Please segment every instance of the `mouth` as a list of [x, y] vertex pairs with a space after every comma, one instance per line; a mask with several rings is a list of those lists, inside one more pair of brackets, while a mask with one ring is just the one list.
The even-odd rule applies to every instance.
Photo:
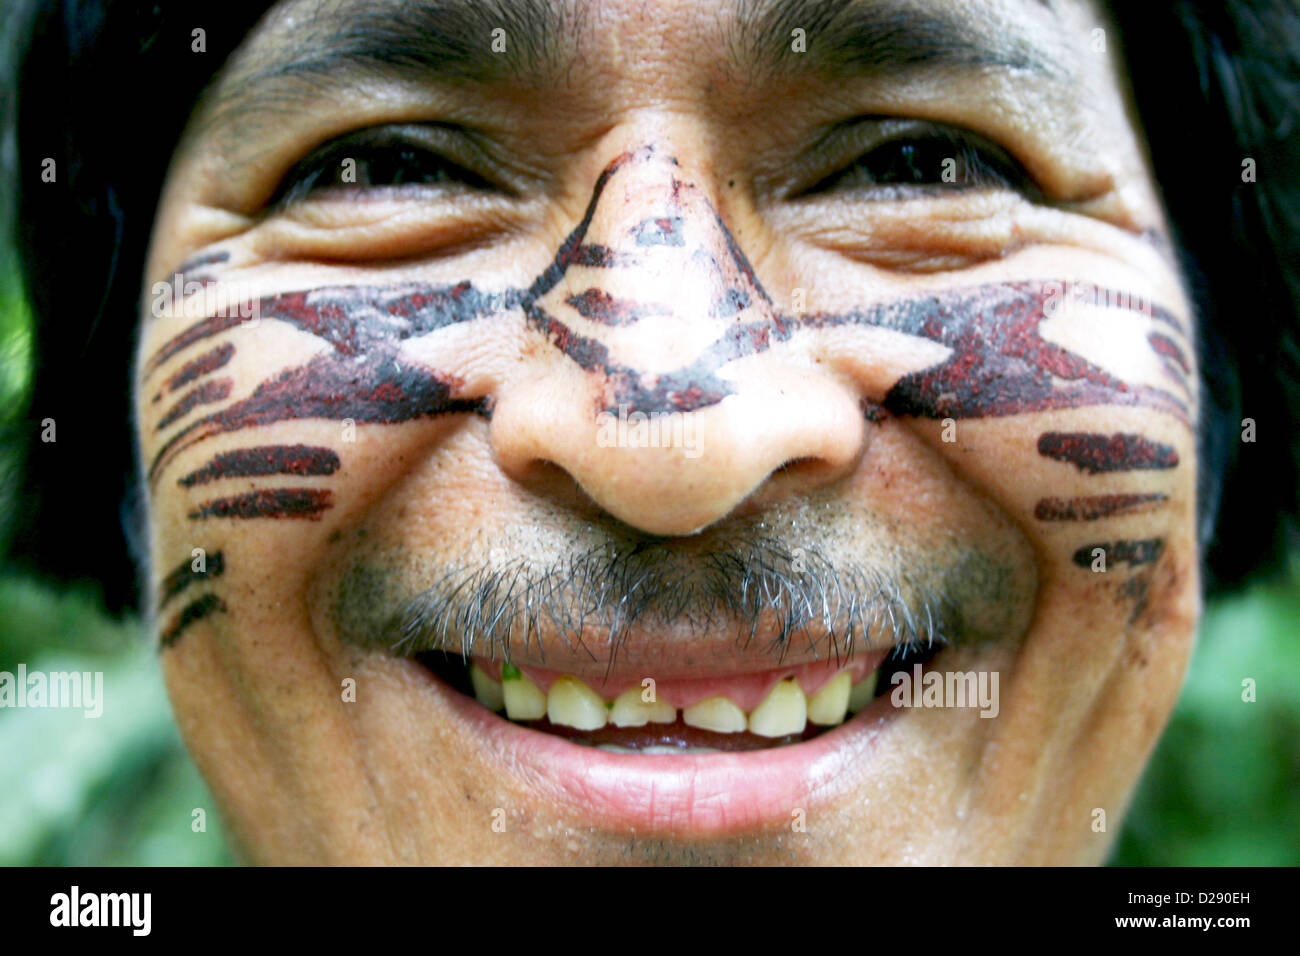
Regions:
[[842, 661], [804, 663], [746, 673], [647, 681], [637, 676], [580, 675], [441, 652], [423, 652], [411, 660], [443, 700], [466, 739], [480, 739], [482, 755], [499, 781], [514, 780], [581, 826], [626, 833], [711, 837], [789, 826], [793, 817], [829, 805], [872, 765], [871, 751], [898, 714], [888, 699], [892, 672], [930, 664], [940, 648], [869, 650]]
[[879, 694], [881, 673], [892, 656], [910, 663], [920, 655], [893, 655], [886, 649], [857, 655], [852, 661], [820, 661], [748, 673], [674, 679], [574, 675], [558, 671], [434, 651], [418, 655], [418, 661], [454, 690], [517, 725], [611, 753], [659, 756], [764, 750], [808, 741], [844, 723], [852, 715], [864, 710]]

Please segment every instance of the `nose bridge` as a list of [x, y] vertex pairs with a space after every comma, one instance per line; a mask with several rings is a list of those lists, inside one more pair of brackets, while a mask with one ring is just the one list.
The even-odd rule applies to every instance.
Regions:
[[[620, 154], [599, 176], [583, 217], [520, 303], [531, 324], [554, 348], [525, 352], [516, 374], [499, 387], [490, 428], [496, 461], [505, 472], [525, 482], [538, 462], [560, 466], [599, 506], [627, 524], [660, 536], [693, 533], [725, 516], [780, 469], [783, 495], [832, 479], [856, 462], [865, 433], [857, 394], [823, 368], [802, 364], [788, 351], [770, 349], [789, 331], [708, 192], [675, 157], [649, 146]], [[794, 460], [806, 464], [794, 473], [781, 467]]]
[[[558, 257], [554, 283], [529, 304], [535, 322], [544, 324], [553, 332], [575, 333], [579, 342], [598, 341], [606, 359], [606, 370], [635, 370], [634, 378], [657, 376], [691, 363], [688, 360], [702, 355], [730, 328], [747, 323], [767, 325], [776, 317], [769, 298], [705, 189], [686, 173], [676, 158], [650, 145], [618, 156], [598, 180], [582, 226]], [[711, 368], [695, 367], [695, 373], [707, 377], [729, 357], [715, 349]], [[562, 348], [576, 340], [569, 333], [549, 336]], [[635, 398], [626, 386], [620, 397], [631, 402]]]

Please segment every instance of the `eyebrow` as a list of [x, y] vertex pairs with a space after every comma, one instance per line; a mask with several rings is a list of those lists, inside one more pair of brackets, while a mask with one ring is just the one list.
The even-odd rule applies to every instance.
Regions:
[[[906, 72], [925, 67], [968, 71], [988, 67], [1028, 71], [1044, 78], [1060, 76], [1061, 71], [1027, 35], [984, 23], [978, 15], [960, 15], [895, 0], [737, 0], [735, 22], [731, 46], [733, 60], [760, 74], [796, 70], [843, 75]], [[1021, 6], [1053, 12], [1053, 0], [1026, 0]], [[793, 51], [794, 30], [803, 29], [804, 52]]]
[[[569, 72], [579, 51], [585, 21], [578, 0], [372, 0], [330, 5], [304, 3], [286, 9], [288, 17], [302, 8], [301, 20], [290, 37], [259, 56], [253, 47], [253, 68], [214, 88], [199, 108], [204, 133], [234, 122], [247, 131], [260, 116], [274, 123], [276, 114], [291, 110], [298, 94], [318, 95], [326, 84], [353, 76], [403, 77], [448, 87], [510, 83], [540, 86], [556, 83]], [[923, 69], [953, 69], [970, 72], [989, 67], [1025, 71], [1043, 79], [1061, 79], [1063, 72], [1029, 37], [979, 15], [918, 6], [915, 0], [733, 0], [724, 41], [731, 68], [741, 75], [768, 79], [806, 71], [840, 78], [899, 75]], [[1020, 7], [1050, 11], [1057, 0], [1021, 0]], [[807, 52], [792, 51], [792, 33], [802, 28]], [[493, 51], [493, 37], [504, 38], [505, 50]]]
[[[490, 81], [511, 77], [539, 78], [563, 68], [570, 30], [566, 6], [548, 0], [373, 0], [364, 4], [343, 4], [326, 14], [313, 16], [311, 35], [288, 43], [282, 54], [254, 75], [263, 80], [306, 74], [328, 74], [340, 68], [393, 70], [431, 75], [446, 83], [459, 80]], [[505, 49], [492, 48], [499, 38]]]

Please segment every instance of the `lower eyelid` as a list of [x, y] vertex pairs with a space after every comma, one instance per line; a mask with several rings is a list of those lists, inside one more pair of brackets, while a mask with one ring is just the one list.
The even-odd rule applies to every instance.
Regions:
[[854, 204], [851, 215], [829, 213], [808, 217], [789, 224], [793, 234], [806, 241], [855, 260], [864, 261], [884, 267], [927, 272], [958, 269], [1005, 256], [1038, 239], [1035, 228], [1025, 225], [1025, 212], [1033, 208], [1024, 200], [1006, 190], [984, 191], [974, 195], [872, 201]]
[[839, 196], [822, 201], [798, 203], [786, 207], [779, 215], [794, 222], [841, 224], [854, 230], [870, 233], [889, 227], [910, 227], [919, 230], [977, 225], [987, 228], [990, 222], [1005, 221], [1034, 205], [1009, 188], [975, 187], [966, 189], [932, 190], [882, 187], [876, 195], [851, 198]]
[[308, 259], [362, 261], [430, 255], [452, 255], [469, 248], [476, 248], [512, 232], [518, 226], [519, 214], [497, 198], [466, 201], [446, 196], [410, 194], [399, 197], [377, 190], [363, 197], [342, 195], [333, 198], [305, 200], [264, 220], [248, 235], [258, 255], [270, 259]]
[[1124, 256], [1128, 241], [1141, 240], [1142, 230], [1074, 210], [1044, 207], [1005, 189], [953, 197], [857, 203], [837, 203], [839, 209], [828, 208], [829, 203], [812, 204], [795, 214], [784, 213], [774, 218], [773, 228], [782, 229], [794, 242], [804, 242], [857, 261], [899, 271], [928, 272], [955, 270], [1006, 257], [1029, 246], [1070, 246], [1110, 256]]

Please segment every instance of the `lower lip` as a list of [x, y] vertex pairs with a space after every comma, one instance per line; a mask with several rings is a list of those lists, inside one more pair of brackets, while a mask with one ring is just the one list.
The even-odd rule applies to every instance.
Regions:
[[446, 699], [465, 739], [482, 741], [482, 757], [493, 765], [493, 776], [512, 778], [542, 799], [552, 801], [587, 826], [649, 834], [710, 837], [788, 826], [802, 813], [811, 815], [857, 787], [857, 778], [869, 768], [880, 736], [897, 713], [884, 694], [843, 724], [803, 743], [740, 753], [687, 755], [625, 755], [606, 752], [511, 723], [456, 690], [414, 662]]

